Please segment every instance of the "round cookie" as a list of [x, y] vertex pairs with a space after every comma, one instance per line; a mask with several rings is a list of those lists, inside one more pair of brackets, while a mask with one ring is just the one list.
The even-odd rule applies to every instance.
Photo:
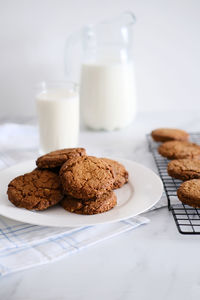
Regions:
[[49, 153], [42, 156], [37, 159], [36, 164], [39, 168], [44, 169], [60, 167], [69, 159], [75, 157], [83, 156], [86, 155], [86, 150], [83, 148], [66, 148], [68, 149], [57, 150]]
[[152, 131], [151, 135], [153, 139], [157, 142], [162, 142], [174, 140], [187, 141], [189, 137], [189, 135], [186, 131], [178, 129], [166, 128], [160, 128]]
[[117, 198], [114, 192], [113, 191], [109, 191], [99, 197], [95, 199], [87, 200], [76, 199], [68, 195], [67, 194], [60, 204], [66, 210], [70, 212], [79, 214], [90, 215], [102, 213], [108, 211], [114, 207], [117, 203]]
[[117, 161], [106, 158], [102, 158], [102, 160], [103, 160], [109, 164], [113, 169], [114, 174], [115, 178], [113, 186], [114, 189], [117, 189], [121, 187], [126, 183], [128, 182], [128, 173], [123, 165], [118, 162]]
[[196, 179], [200, 178], [200, 160], [194, 159], [180, 159], [176, 160], [172, 160], [170, 163], [169, 161], [167, 169], [169, 175], [174, 178], [179, 179], [185, 181], [185, 180]]
[[85, 200], [100, 196], [106, 192], [112, 190], [114, 181], [114, 174], [112, 168], [106, 162], [101, 159], [91, 156], [86, 156], [80, 157], [70, 159], [61, 167], [60, 174], [61, 179], [63, 187], [65, 194], [68, 194], [75, 198], [81, 199], [85, 199]]
[[195, 208], [200, 208], [200, 179], [191, 179], [193, 180], [186, 181], [181, 184], [177, 191], [177, 195], [180, 201], [185, 204], [188, 205], [189, 205]]
[[17, 177], [10, 182], [8, 186], [7, 195], [8, 193], [8, 199], [16, 206], [21, 208], [25, 208], [29, 210], [43, 210], [56, 204], [63, 198], [61, 182], [60, 181], [59, 175], [51, 171], [47, 170], [42, 170], [36, 169], [31, 172]]
[[184, 141], [169, 141], [164, 143], [159, 146], [158, 151], [161, 155], [168, 158], [169, 159], [180, 159], [189, 158], [194, 159], [192, 158], [200, 159], [200, 146], [194, 143], [192, 143]]

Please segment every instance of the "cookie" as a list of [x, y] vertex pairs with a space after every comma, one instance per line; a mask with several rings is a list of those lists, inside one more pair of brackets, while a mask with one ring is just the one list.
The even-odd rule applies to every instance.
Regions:
[[186, 131], [178, 129], [166, 128], [160, 128], [152, 131], [151, 135], [153, 139], [157, 142], [162, 142], [174, 140], [185, 141], [187, 141], [189, 137], [189, 135]]
[[168, 173], [171, 177], [185, 181], [185, 180], [196, 179], [200, 178], [200, 160], [194, 159], [179, 159], [177, 160], [173, 160], [170, 162], [169, 163], [167, 169]]
[[181, 185], [178, 189], [177, 191], [177, 195], [180, 201], [185, 204], [196, 208], [200, 208], [200, 179], [191, 179], [193, 180], [186, 181], [183, 183]]
[[68, 195], [60, 202], [61, 206], [66, 210], [70, 212], [79, 214], [90, 215], [102, 213], [108, 211], [114, 207], [117, 203], [117, 198], [114, 192], [113, 191], [109, 191], [99, 197], [99, 198], [87, 200], [76, 199]]
[[169, 141], [160, 145], [159, 149], [158, 147], [158, 152], [163, 156], [168, 158], [169, 159], [182, 159], [187, 158], [196, 159], [200, 159], [200, 146], [194, 143], [192, 143], [184, 141]]
[[106, 158], [102, 158], [102, 160], [103, 160], [109, 164], [113, 169], [114, 174], [115, 178], [113, 186], [114, 189], [117, 189], [121, 187], [126, 183], [128, 182], [128, 173], [123, 165], [118, 162], [117, 161]]
[[63, 187], [64, 192], [70, 195], [75, 198], [82, 199], [89, 199], [94, 198], [100, 196], [106, 192], [112, 190], [114, 181], [114, 174], [112, 169], [109, 164], [107, 164], [104, 160], [91, 156], [85, 156], [83, 157], [79, 157], [70, 159], [61, 167], [60, 174], [61, 180]]
[[69, 159], [75, 157], [86, 155], [86, 150], [83, 148], [66, 148], [68, 149], [57, 150], [49, 153], [42, 156], [37, 159], [36, 164], [39, 168], [44, 169], [60, 167]]
[[16, 206], [21, 208], [25, 208], [29, 210], [43, 210], [56, 204], [63, 198], [62, 189], [60, 180], [59, 175], [51, 171], [47, 170], [42, 170], [36, 169], [29, 173], [19, 176], [14, 179], [9, 183], [7, 192], [9, 200]]

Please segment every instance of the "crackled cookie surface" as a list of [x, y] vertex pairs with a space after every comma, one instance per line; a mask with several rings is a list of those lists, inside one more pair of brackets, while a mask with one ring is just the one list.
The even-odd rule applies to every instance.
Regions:
[[8, 186], [7, 195], [8, 193], [8, 198], [15, 206], [28, 209], [29, 210], [43, 210], [56, 204], [63, 198], [61, 182], [59, 176], [54, 172], [47, 170], [42, 170], [36, 169], [31, 172], [17, 177], [10, 182]]
[[200, 208], [200, 179], [191, 179], [193, 180], [186, 181], [180, 185], [180, 186], [177, 191], [177, 193], [179, 200], [185, 204], [189, 205], [196, 208]]
[[178, 159], [191, 158], [200, 159], [200, 146], [194, 143], [187, 142], [181, 141], [169, 141], [164, 143], [158, 148], [158, 152], [163, 156], [168, 158], [169, 159]]
[[39, 168], [45, 169], [48, 168], [52, 168], [61, 167], [68, 159], [81, 156], [86, 155], [86, 150], [83, 148], [66, 148], [68, 149], [57, 150], [49, 153], [42, 156], [37, 159], [36, 164]]
[[114, 192], [113, 191], [109, 191], [99, 197], [95, 199], [87, 200], [76, 199], [68, 195], [67, 194], [61, 202], [61, 206], [68, 211], [73, 213], [89, 215], [102, 213], [108, 211], [114, 207], [117, 203], [117, 198]]
[[185, 180], [196, 179], [200, 178], [200, 160], [194, 159], [179, 159], [177, 160], [173, 160], [170, 162], [169, 163], [167, 168], [168, 172], [168, 173], [171, 177], [176, 178], [181, 180]]
[[123, 165], [116, 161], [111, 159], [105, 158], [101, 158], [110, 165], [113, 169], [115, 178], [114, 183], [114, 189], [117, 189], [121, 187], [126, 183], [128, 182], [128, 173]]
[[75, 198], [82, 199], [91, 199], [99, 196], [103, 194], [107, 191], [112, 190], [114, 182], [114, 174], [112, 169], [110, 165], [103, 160], [92, 156], [85, 156], [83, 157], [73, 158], [69, 160], [61, 167], [60, 174], [64, 192], [70, 195]]

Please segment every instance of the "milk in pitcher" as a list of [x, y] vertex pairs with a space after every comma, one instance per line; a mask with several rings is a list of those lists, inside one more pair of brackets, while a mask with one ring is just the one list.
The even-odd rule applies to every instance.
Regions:
[[111, 130], [123, 128], [132, 122], [136, 113], [136, 98], [135, 91], [134, 70], [132, 62], [122, 63], [105, 62], [107, 63], [83, 64], [82, 66], [81, 77], [80, 96], [83, 118], [86, 125], [91, 128], [97, 130]]

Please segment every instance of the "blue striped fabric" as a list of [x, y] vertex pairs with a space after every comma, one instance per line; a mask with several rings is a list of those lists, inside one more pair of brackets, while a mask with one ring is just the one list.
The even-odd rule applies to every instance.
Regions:
[[7, 274], [39, 265], [54, 261], [72, 253], [77, 252], [84, 248], [122, 233], [137, 227], [143, 224], [148, 223], [148, 219], [141, 217], [137, 217], [111, 224], [106, 224], [81, 228], [58, 228], [44, 227], [17, 222], [0, 216], [0, 274], [3, 275]]

